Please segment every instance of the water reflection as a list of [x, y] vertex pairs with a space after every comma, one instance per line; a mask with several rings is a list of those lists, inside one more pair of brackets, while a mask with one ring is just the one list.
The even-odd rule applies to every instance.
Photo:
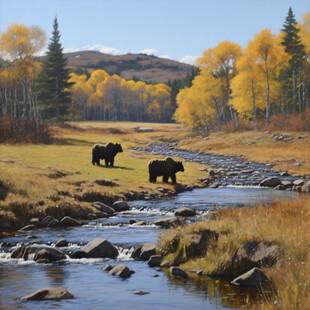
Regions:
[[221, 280], [209, 278], [209, 277], [194, 275], [192, 274], [188, 279], [184, 279], [172, 277], [166, 270], [168, 281], [169, 289], [169, 293], [173, 295], [180, 289], [184, 289], [191, 295], [195, 297], [199, 297], [205, 299], [209, 299], [209, 301], [212, 305], [214, 303], [217, 307], [232, 308], [240, 308], [246, 304], [251, 305], [259, 303], [259, 296], [257, 290], [254, 288], [246, 288], [238, 286], [231, 285], [229, 281], [221, 279]]
[[68, 277], [69, 276], [67, 271], [61, 266], [51, 266], [45, 268], [45, 272], [46, 276], [50, 279], [50, 283], [52, 283], [58, 286], [63, 286], [65, 285], [65, 281]]

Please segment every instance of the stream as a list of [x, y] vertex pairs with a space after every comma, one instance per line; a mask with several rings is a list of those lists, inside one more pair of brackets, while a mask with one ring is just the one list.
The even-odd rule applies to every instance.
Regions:
[[[176, 279], [155, 267], [149, 267], [146, 262], [132, 260], [131, 255], [134, 246], [150, 242], [157, 242], [158, 234], [164, 230], [153, 225], [154, 220], [173, 215], [173, 211], [182, 205], [197, 210], [196, 220], [205, 218], [209, 211], [225, 207], [240, 207], [270, 201], [276, 197], [282, 199], [292, 199], [298, 194], [291, 191], [282, 191], [254, 186], [260, 179], [277, 174], [270, 170], [271, 166], [241, 161], [236, 157], [217, 156], [173, 150], [171, 145], [160, 145], [147, 150], [156, 154], [176, 156], [187, 160], [210, 164], [215, 167], [237, 171], [241, 169], [252, 169], [251, 177], [244, 178], [241, 172], [229, 177], [223, 177], [219, 188], [201, 188], [157, 200], [130, 202], [131, 210], [117, 213], [116, 216], [84, 222], [83, 226], [67, 228], [47, 228], [30, 231], [20, 231], [1, 240], [10, 244], [0, 247], [0, 309], [163, 309], [234, 309], [242, 307], [248, 299], [255, 300], [256, 296], [255, 292], [232, 285], [228, 282], [197, 276], [186, 279]], [[70, 244], [66, 247], [58, 248], [65, 252], [77, 250], [96, 237], [105, 238], [118, 248], [119, 254], [116, 259], [92, 259], [88, 258], [72, 259], [68, 257], [60, 263], [46, 264], [37, 264], [31, 256], [28, 260], [10, 258], [10, 252], [22, 244], [54, 247], [58, 239], [65, 238]], [[59, 302], [51, 301], [34, 301], [22, 302], [18, 299], [41, 288], [63, 286], [76, 298]], [[129, 279], [123, 279], [110, 275], [99, 268], [108, 263], [114, 265], [123, 263], [135, 272]], [[146, 221], [145, 225], [129, 224], [132, 219]], [[142, 296], [134, 294], [135, 291], [144, 291], [150, 293]], [[293, 181], [294, 177], [287, 176], [285, 178]], [[187, 221], [195, 220], [191, 218]]]

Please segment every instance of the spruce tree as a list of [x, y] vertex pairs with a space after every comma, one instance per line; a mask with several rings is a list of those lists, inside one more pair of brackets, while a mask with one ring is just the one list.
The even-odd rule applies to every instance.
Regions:
[[282, 45], [285, 46], [285, 51], [291, 56], [290, 63], [290, 67], [288, 72], [282, 74], [285, 80], [283, 84], [289, 86], [288, 77], [289, 75], [292, 80], [291, 90], [287, 92], [292, 94], [293, 114], [297, 113], [296, 112], [296, 77], [300, 69], [305, 55], [304, 48], [299, 35], [299, 30], [296, 26], [297, 22], [290, 6], [282, 31], [284, 32], [284, 35]]
[[54, 22], [52, 35], [46, 56], [43, 61], [42, 70], [39, 76], [38, 84], [39, 88], [39, 99], [42, 105], [42, 111], [43, 117], [50, 119], [55, 117], [57, 121], [66, 119], [66, 115], [71, 99], [71, 94], [67, 89], [72, 85], [68, 82], [69, 78], [69, 71], [67, 68], [67, 60], [64, 56], [63, 52], [63, 48], [60, 42], [60, 34], [58, 28], [58, 24], [57, 17], [55, 17]]

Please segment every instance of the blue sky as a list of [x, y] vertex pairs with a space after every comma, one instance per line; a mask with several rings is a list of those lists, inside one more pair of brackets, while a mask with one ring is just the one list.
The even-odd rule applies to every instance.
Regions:
[[5, 31], [10, 23], [24, 24], [28, 26], [38, 25], [46, 32], [48, 37], [51, 36], [53, 20], [57, 14], [61, 35], [61, 41], [66, 51], [74, 51], [91, 49], [113, 54], [137, 53], [142, 52], [180, 61], [191, 62], [206, 49], [214, 47], [223, 40], [233, 41], [245, 47], [248, 41], [252, 39], [256, 33], [265, 28], [270, 28], [275, 34], [280, 31], [290, 6], [291, 6], [297, 20], [300, 22], [305, 12], [310, 10], [310, 0], [304, 0], [211, 0], [85, 0], [0, 0], [0, 31]]

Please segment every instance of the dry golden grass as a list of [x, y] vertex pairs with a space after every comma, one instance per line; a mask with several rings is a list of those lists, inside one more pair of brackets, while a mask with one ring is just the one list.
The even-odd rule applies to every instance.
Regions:
[[[188, 150], [193, 150], [201, 152], [228, 155], [240, 155], [250, 160], [258, 162], [271, 163], [275, 164], [275, 169], [282, 170], [287, 170], [290, 174], [304, 175], [302, 176], [310, 175], [310, 134], [305, 134], [306, 138], [302, 139], [295, 139], [302, 134], [299, 132], [288, 132], [294, 139], [289, 142], [281, 142], [283, 141], [272, 142], [271, 134], [280, 133], [278, 132], [267, 133], [260, 131], [245, 131], [243, 132], [225, 133], [223, 132], [213, 133], [209, 136], [209, 140], [205, 140], [201, 138], [196, 137], [184, 139], [179, 142], [178, 147]], [[300, 167], [294, 165], [296, 162], [301, 163]]]
[[[8, 206], [18, 203], [36, 205], [40, 202], [47, 206], [58, 204], [66, 199], [83, 199], [88, 196], [87, 201], [101, 197], [106, 197], [107, 201], [111, 201], [111, 197], [129, 192], [140, 193], [154, 193], [159, 194], [158, 187], [168, 187], [172, 192], [176, 190], [173, 185], [160, 183], [152, 184], [148, 182], [148, 174], [147, 165], [149, 160], [155, 156], [141, 152], [130, 150], [130, 147], [145, 145], [158, 139], [162, 139], [171, 131], [185, 132], [180, 126], [171, 124], [160, 124], [97, 122], [85, 122], [83, 123], [73, 123], [60, 127], [51, 127], [55, 140], [55, 144], [44, 145], [20, 144], [16, 145], [2, 144], [0, 156], [0, 170], [1, 178], [9, 187], [9, 193], [4, 201], [0, 201], [0, 208], [8, 210]], [[99, 167], [91, 165], [91, 148], [94, 143], [105, 143], [110, 141], [121, 143], [124, 151], [116, 156], [114, 168]], [[198, 179], [205, 177], [205, 173], [197, 169], [202, 166], [196, 163], [184, 163], [185, 173], [178, 173], [177, 178], [179, 183], [194, 185], [199, 185]], [[152, 127], [156, 131], [147, 133], [137, 133], [135, 127]], [[97, 184], [98, 180], [111, 180], [118, 186], [108, 186]]]
[[188, 270], [196, 270], [203, 269], [205, 274], [217, 274], [219, 270], [225, 270], [236, 250], [241, 243], [252, 240], [267, 242], [280, 245], [284, 252], [284, 258], [273, 268], [266, 268], [265, 271], [275, 284], [278, 292], [274, 299], [261, 306], [270, 309], [306, 309], [310, 302], [310, 236], [309, 232], [310, 222], [310, 197], [305, 195], [293, 201], [276, 201], [269, 205], [261, 205], [254, 207], [222, 210], [216, 220], [205, 221], [192, 224], [185, 227], [173, 229], [159, 237], [159, 247], [166, 251], [176, 235], [180, 236], [181, 241], [177, 252], [169, 255], [166, 259], [173, 260], [180, 254], [180, 249], [187, 244], [186, 235], [198, 231], [209, 229], [219, 233], [219, 238], [217, 242], [211, 242], [205, 256], [183, 262], [182, 267]]

